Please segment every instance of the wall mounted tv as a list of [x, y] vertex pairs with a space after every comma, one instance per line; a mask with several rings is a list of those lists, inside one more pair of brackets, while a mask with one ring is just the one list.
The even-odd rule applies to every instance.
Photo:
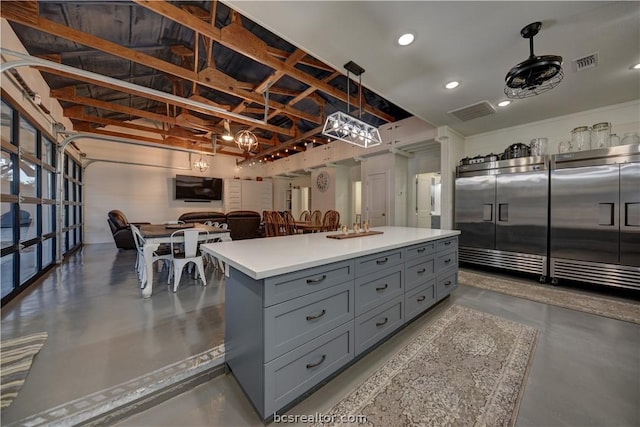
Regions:
[[179, 200], [222, 200], [223, 190], [223, 179], [219, 178], [182, 175], [176, 175], [175, 184], [175, 198]]

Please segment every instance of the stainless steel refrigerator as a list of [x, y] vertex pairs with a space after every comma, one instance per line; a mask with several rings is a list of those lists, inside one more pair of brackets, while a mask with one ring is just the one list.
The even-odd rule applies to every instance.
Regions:
[[547, 274], [548, 211], [549, 179], [548, 156], [537, 156], [458, 166], [455, 186], [455, 228], [461, 230], [459, 241], [459, 261], [531, 273], [540, 275], [541, 281], [545, 281]]
[[550, 239], [550, 275], [553, 283], [557, 283], [560, 278], [635, 289], [640, 289], [640, 145], [625, 145], [609, 148], [556, 155], [551, 158]]

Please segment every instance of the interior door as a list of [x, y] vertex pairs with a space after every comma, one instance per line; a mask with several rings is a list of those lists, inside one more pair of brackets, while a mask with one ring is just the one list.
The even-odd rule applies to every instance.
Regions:
[[368, 218], [371, 227], [384, 226], [388, 225], [387, 220], [387, 178], [386, 173], [378, 173], [376, 174], [368, 175], [367, 180], [368, 184], [367, 189]]
[[551, 171], [551, 233], [550, 248], [552, 257], [615, 264], [619, 263], [619, 165], [604, 165], [561, 169]]
[[548, 204], [548, 171], [541, 171], [498, 175], [496, 182], [496, 249], [505, 251], [522, 253], [535, 254], [543, 256], [547, 256]]
[[431, 186], [432, 174], [418, 174], [416, 177], [416, 204], [417, 226], [421, 228], [431, 228], [431, 200], [432, 196], [431, 191]]
[[455, 228], [461, 230], [460, 241], [460, 246], [472, 247], [488, 249], [495, 249], [495, 204], [496, 178], [492, 175], [477, 176], [457, 178], [455, 184]]
[[640, 266], [640, 163], [630, 163], [620, 165], [620, 263], [624, 265], [635, 266]]

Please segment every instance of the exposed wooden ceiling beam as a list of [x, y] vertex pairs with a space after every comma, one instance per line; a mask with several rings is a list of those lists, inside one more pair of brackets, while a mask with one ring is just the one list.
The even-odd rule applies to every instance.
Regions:
[[[206, 87], [263, 105], [264, 101], [261, 95], [242, 89], [238, 83], [234, 83], [231, 88], [224, 84], [219, 84], [206, 73], [200, 78], [201, 74], [185, 68], [117, 44], [43, 18], [39, 16], [24, 16], [21, 2], [12, 2], [5, 3], [0, 10], [0, 16], [7, 19], [56, 36], [129, 60], [183, 79], [198, 83]], [[279, 108], [297, 117], [312, 121], [318, 120], [312, 115], [273, 101], [269, 101], [273, 108]], [[225, 84], [234, 79], [226, 74]], [[215, 27], [208, 26], [210, 31], [219, 32]], [[188, 13], [176, 8], [180, 12], [197, 19]], [[215, 76], [220, 77], [224, 73], [218, 72]], [[198, 20], [202, 25], [207, 25], [204, 21]], [[206, 35], [211, 37], [211, 32]]]
[[[318, 60], [310, 56], [306, 56], [299, 60], [298, 63], [304, 65], [323, 70], [333, 72], [334, 68], [329, 66]], [[290, 53], [270, 46], [266, 49], [268, 53], [273, 56], [280, 59], [287, 59]]]
[[[212, 27], [197, 17], [165, 1], [155, 0], [132, 0], [136, 3], [180, 24], [209, 37], [215, 41], [247, 57], [277, 70], [282, 70], [288, 75], [304, 83], [317, 87], [321, 91], [338, 99], [346, 99], [347, 94], [297, 69], [292, 65], [288, 65], [267, 53], [267, 44], [247, 30], [238, 22], [233, 22], [220, 30]], [[364, 110], [368, 113], [389, 122], [396, 120], [391, 115], [367, 105]], [[350, 103], [358, 104], [358, 97], [350, 97]]]

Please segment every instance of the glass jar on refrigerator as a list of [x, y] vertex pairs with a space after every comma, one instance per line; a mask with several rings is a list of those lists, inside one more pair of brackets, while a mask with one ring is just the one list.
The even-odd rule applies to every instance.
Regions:
[[574, 128], [571, 132], [571, 136], [572, 148], [576, 151], [582, 151], [590, 149], [590, 130], [588, 126], [581, 126]]
[[592, 129], [591, 138], [591, 148], [595, 149], [602, 148], [606, 148], [610, 147], [611, 124], [607, 122], [601, 122], [593, 125]]
[[530, 141], [531, 156], [542, 156], [546, 154], [547, 149], [548, 139], [543, 137], [539, 138], [535, 138]]

